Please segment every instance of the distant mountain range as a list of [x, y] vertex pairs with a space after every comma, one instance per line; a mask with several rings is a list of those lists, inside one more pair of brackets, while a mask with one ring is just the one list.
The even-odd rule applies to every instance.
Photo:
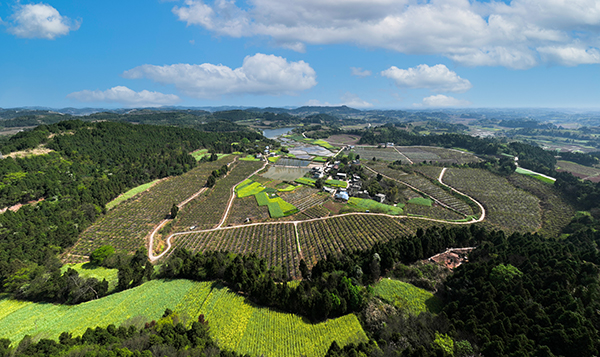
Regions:
[[241, 110], [255, 112], [268, 112], [280, 114], [285, 113], [304, 117], [317, 114], [326, 114], [344, 117], [369, 117], [404, 118], [409, 117], [427, 119], [434, 118], [440, 120], [451, 118], [478, 119], [527, 119], [545, 122], [555, 122], [596, 121], [600, 120], [600, 111], [567, 108], [563, 109], [545, 108], [481, 108], [441, 109], [429, 110], [425, 109], [385, 110], [379, 109], [361, 110], [345, 106], [313, 106], [291, 107], [268, 107], [264, 108], [237, 106], [193, 107], [174, 106], [153, 108], [120, 108], [116, 109], [96, 108], [56, 108], [33, 106], [31, 107], [7, 108], [0, 108], [0, 120], [5, 120], [27, 115], [67, 114], [74, 116], [83, 116], [101, 112], [123, 114], [141, 112], [161, 112], [188, 111], [197, 114]]

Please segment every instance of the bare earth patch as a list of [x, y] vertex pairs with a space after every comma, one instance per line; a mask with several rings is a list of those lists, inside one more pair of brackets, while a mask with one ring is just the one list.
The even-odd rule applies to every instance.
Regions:
[[38, 148], [21, 151], [13, 152], [3, 156], [6, 157], [21, 158], [25, 157], [43, 155], [44, 155], [54, 151], [45, 147], [38, 147]]

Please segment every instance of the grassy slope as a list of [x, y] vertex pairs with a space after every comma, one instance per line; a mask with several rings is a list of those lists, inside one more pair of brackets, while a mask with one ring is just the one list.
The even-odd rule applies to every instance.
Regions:
[[179, 313], [190, 317], [189, 321], [195, 320], [200, 313], [204, 314], [211, 327], [210, 331], [220, 346], [256, 356], [263, 354], [271, 356], [297, 356], [301, 354], [309, 356], [323, 356], [334, 339], [342, 346], [353, 341], [366, 341], [366, 336], [356, 316], [349, 315], [317, 324], [306, 323], [304, 319], [296, 315], [278, 312], [249, 303], [242, 297], [233, 293], [228, 289], [209, 282], [195, 282], [185, 280], [151, 281], [142, 286], [109, 296], [102, 299], [74, 306], [65, 306], [0, 299], [0, 338], [9, 338], [13, 341], [18, 341], [27, 334], [39, 337], [57, 338], [61, 332], [67, 330], [79, 336], [90, 326], [106, 326], [110, 324], [120, 324], [131, 318], [141, 315], [145, 316], [145, 320], [159, 319], [167, 307]]
[[128, 199], [133, 197], [138, 194], [148, 189], [161, 180], [154, 180], [154, 181], [138, 186], [122, 194], [110, 202], [106, 204], [106, 208], [109, 210], [113, 208], [119, 204], [120, 203]]
[[422, 312], [429, 311], [433, 313], [438, 313], [441, 309], [441, 301], [428, 291], [418, 288], [408, 283], [400, 281], [384, 278], [374, 286], [374, 294], [400, 308], [405, 309], [410, 313], [417, 315]]

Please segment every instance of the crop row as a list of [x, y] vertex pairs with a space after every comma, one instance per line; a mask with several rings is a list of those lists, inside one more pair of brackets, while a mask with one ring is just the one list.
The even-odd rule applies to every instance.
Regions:
[[152, 229], [158, 223], [167, 216], [173, 203], [179, 203], [201, 190], [211, 172], [232, 161], [234, 157], [230, 156], [217, 161], [202, 163], [196, 168], [182, 175], [169, 178], [158, 183], [149, 190], [141, 193], [128, 201], [122, 203], [97, 220], [94, 224], [81, 234], [78, 240], [68, 253], [78, 256], [89, 256], [93, 250], [103, 245], [111, 245], [119, 251], [132, 252], [145, 244], [144, 238]]
[[302, 213], [306, 218], [307, 219], [311, 219], [325, 217], [330, 215], [330, 211], [325, 208], [321, 205], [316, 205], [312, 207], [303, 211]]
[[366, 337], [355, 315], [351, 314], [317, 324], [306, 323], [302, 317], [292, 314], [279, 312], [268, 308], [255, 306], [243, 297], [236, 294], [225, 288], [212, 283], [198, 283], [204, 288], [192, 289], [183, 299], [188, 305], [180, 303], [174, 311], [186, 313], [194, 319], [202, 312], [210, 326], [209, 332], [220, 347], [253, 356], [323, 356], [334, 339], [341, 346], [354, 342], [366, 341]]
[[282, 197], [287, 201], [297, 207], [299, 211], [303, 211], [317, 205], [319, 205], [326, 201], [330, 197], [326, 194], [320, 193], [316, 190], [312, 189], [302, 190], [301, 195], [296, 195], [293, 197], [289, 194]]
[[298, 228], [300, 244], [305, 261], [310, 265], [314, 264], [318, 260], [325, 259], [329, 253], [345, 250], [367, 250], [377, 242], [384, 242], [401, 235], [414, 233], [403, 225], [398, 224], [396, 220], [388, 217], [375, 215], [348, 215], [322, 220], [299, 223]]
[[541, 224], [541, 211], [538, 198], [527, 192], [516, 188], [505, 179], [486, 170], [465, 168], [450, 168], [445, 172], [444, 182], [482, 203], [486, 210], [486, 222], [496, 229], [504, 229], [510, 232], [518, 231], [523, 232], [529, 232], [537, 230]]
[[232, 187], [242, 181], [262, 166], [262, 162], [244, 161], [238, 161], [224, 178], [218, 179], [214, 187], [208, 190], [206, 194], [202, 195], [191, 201], [182, 209], [180, 214], [179, 219], [174, 231], [188, 231], [190, 227], [195, 226], [199, 229], [208, 229], [213, 228], [219, 223], [222, 218], [232, 194]]
[[224, 229], [208, 232], [191, 233], [174, 237], [174, 249], [181, 247], [195, 252], [202, 251], [229, 251], [234, 253], [247, 254], [255, 253], [258, 257], [266, 259], [269, 266], [285, 266], [290, 277], [299, 277], [298, 269], [299, 259], [294, 228], [293, 224], [287, 223], [276, 224], [244, 226], [238, 228]]

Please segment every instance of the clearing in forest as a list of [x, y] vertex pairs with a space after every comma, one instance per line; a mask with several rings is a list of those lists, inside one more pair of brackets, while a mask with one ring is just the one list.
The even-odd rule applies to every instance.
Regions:
[[440, 300], [431, 293], [423, 289], [418, 288], [411, 284], [400, 281], [387, 278], [382, 278], [373, 288], [374, 294], [397, 307], [406, 311], [412, 314], [417, 315], [422, 312], [428, 311], [433, 313], [437, 313], [441, 311], [442, 304]]

